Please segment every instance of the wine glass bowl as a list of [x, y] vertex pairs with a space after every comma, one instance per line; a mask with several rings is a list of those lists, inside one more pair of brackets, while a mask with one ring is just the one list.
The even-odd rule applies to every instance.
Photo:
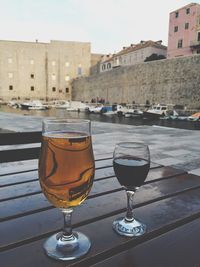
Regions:
[[121, 142], [116, 145], [113, 156], [113, 166], [115, 174], [120, 184], [125, 188], [127, 195], [127, 212], [125, 217], [116, 219], [113, 223], [113, 228], [118, 234], [126, 236], [138, 236], [144, 234], [146, 231], [146, 225], [137, 220], [133, 216], [133, 198], [134, 194], [139, 187], [143, 184], [147, 176], [150, 166], [150, 154], [148, 146], [143, 143], [135, 142]]
[[72, 231], [71, 222], [71, 217], [73, 208], [81, 204], [87, 197], [92, 187], [95, 167], [94, 166], [94, 159], [92, 146], [90, 121], [82, 120], [70, 120], [60, 119], [50, 120], [48, 119], [43, 121], [43, 130], [42, 143], [39, 164], [39, 179], [42, 190], [47, 199], [56, 207], [60, 209], [64, 217], [64, 224], [63, 231], [55, 234], [46, 240], [44, 247], [46, 254], [55, 259], [64, 260], [70, 260], [78, 258], [87, 253], [91, 244], [88, 238], [82, 233]]

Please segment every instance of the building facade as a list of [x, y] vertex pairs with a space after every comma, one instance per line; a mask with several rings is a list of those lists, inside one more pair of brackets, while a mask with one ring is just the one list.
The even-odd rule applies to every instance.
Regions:
[[50, 43], [31, 42], [11, 41], [0, 41], [0, 99], [6, 101], [16, 99], [24, 101], [25, 100], [31, 100], [35, 99], [46, 100], [64, 99], [71, 100], [71, 81], [75, 78], [89, 75], [91, 63], [91, 52], [90, 43], [61, 41], [50, 41]]
[[200, 5], [196, 3], [192, 3], [181, 8], [170, 13], [169, 20], [168, 44], [167, 55], [168, 58], [176, 57], [181, 56], [186, 56], [200, 53]]
[[150, 40], [148, 41], [142, 41], [138, 44], [132, 44], [128, 47], [123, 47], [123, 49], [119, 52], [111, 56], [109, 55], [107, 59], [105, 60], [103, 59], [100, 65], [100, 72], [103, 72], [111, 70], [114, 68], [121, 66], [126, 66], [133, 65], [135, 64], [144, 62], [146, 58], [152, 55], [153, 54], [161, 55], [165, 57], [166, 57], [167, 51], [167, 47], [163, 45], [162, 46], [162, 41], [159, 41], [155, 42]]

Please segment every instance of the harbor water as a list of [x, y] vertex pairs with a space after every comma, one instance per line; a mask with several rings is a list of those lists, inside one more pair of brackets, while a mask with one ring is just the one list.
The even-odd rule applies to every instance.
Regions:
[[142, 117], [127, 118], [123, 116], [119, 117], [116, 115], [94, 114], [90, 114], [83, 112], [72, 111], [68, 111], [65, 109], [59, 109], [53, 108], [46, 110], [22, 110], [17, 108], [13, 108], [5, 105], [1, 105], [0, 110], [2, 112], [6, 112], [24, 115], [25, 116], [37, 116], [48, 117], [71, 118], [90, 119], [91, 121], [95, 121], [113, 123], [132, 125], [155, 125], [159, 126], [176, 128], [185, 129], [196, 130], [200, 130], [200, 121], [196, 121], [176, 120], [168, 120], [160, 119], [152, 120], [141, 118]]

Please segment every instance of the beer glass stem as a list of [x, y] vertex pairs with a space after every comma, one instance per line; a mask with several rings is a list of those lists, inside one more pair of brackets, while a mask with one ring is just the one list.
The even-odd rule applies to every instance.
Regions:
[[133, 190], [128, 190], [128, 189], [126, 190], [127, 196], [127, 210], [125, 220], [128, 222], [132, 222], [134, 220], [133, 213], [133, 199], [136, 189], [136, 188]]
[[63, 234], [63, 238], [65, 239], [69, 239], [71, 238], [73, 234], [72, 233], [72, 228], [71, 221], [73, 209], [71, 208], [67, 209], [61, 209], [61, 210], [63, 214], [64, 219]]

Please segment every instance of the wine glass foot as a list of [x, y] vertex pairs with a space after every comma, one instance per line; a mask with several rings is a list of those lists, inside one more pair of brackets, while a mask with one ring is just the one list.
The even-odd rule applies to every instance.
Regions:
[[146, 231], [146, 225], [142, 223], [135, 219], [132, 221], [128, 221], [124, 218], [117, 218], [113, 223], [113, 229], [119, 234], [123, 236], [133, 237], [134, 236], [139, 236], [143, 235]]
[[83, 256], [88, 252], [91, 246], [91, 243], [87, 236], [79, 232], [73, 232], [73, 234], [71, 238], [67, 240], [63, 240], [62, 236], [62, 232], [55, 234], [47, 239], [43, 245], [45, 252], [48, 256], [57, 260], [66, 261], [74, 260]]

